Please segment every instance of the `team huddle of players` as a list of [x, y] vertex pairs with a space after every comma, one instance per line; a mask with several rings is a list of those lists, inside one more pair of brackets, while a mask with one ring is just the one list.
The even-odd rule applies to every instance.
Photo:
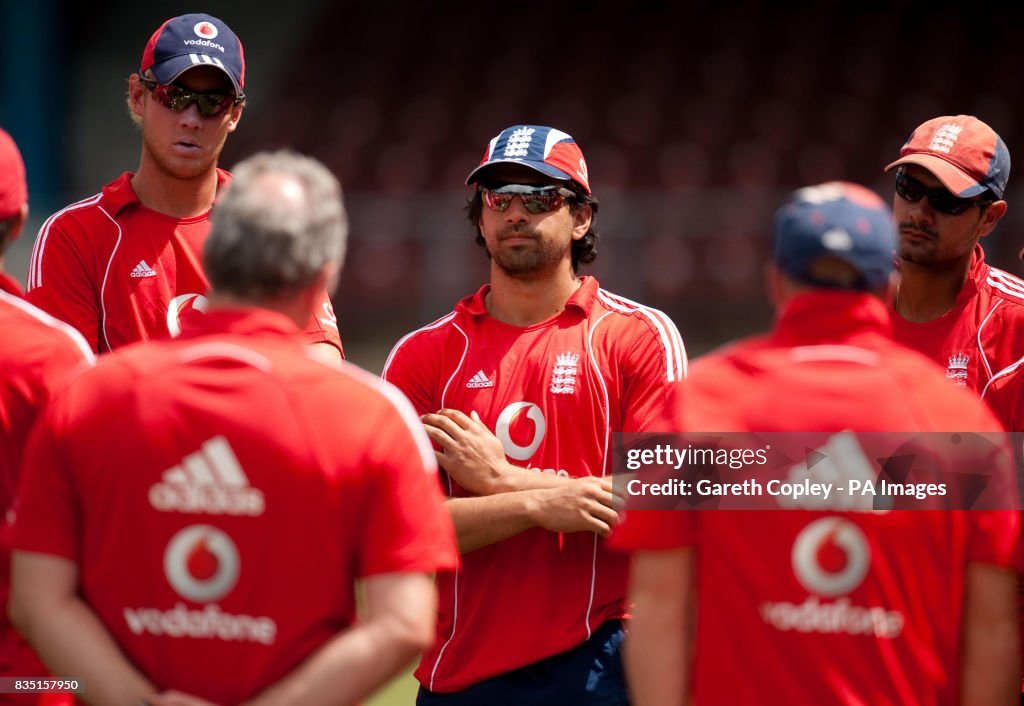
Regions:
[[[778, 316], [772, 333], [732, 344], [689, 366], [681, 335], [667, 315], [606, 290], [579, 269], [597, 256], [597, 207], [584, 155], [570, 135], [552, 127], [518, 124], [500, 131], [469, 178], [468, 218], [490, 261], [490, 280], [447, 314], [397, 342], [379, 379], [345, 362], [330, 297], [344, 258], [347, 224], [338, 181], [317, 161], [288, 152], [255, 154], [229, 173], [217, 167], [220, 150], [245, 110], [245, 63], [241, 42], [221, 19], [196, 13], [169, 19], [154, 32], [128, 85], [128, 107], [143, 136], [139, 167], [46, 219], [35, 241], [24, 298], [11, 277], [0, 278], [0, 504], [6, 511], [0, 589], [14, 623], [0, 622], [0, 675], [75, 677], [90, 704], [356, 704], [420, 653], [417, 704], [986, 704], [1015, 703], [1020, 692], [1017, 586], [1020, 523], [1012, 497], [998, 510], [857, 512], [832, 508], [778, 512], [625, 510], [612, 477], [614, 434], [653, 432], [800, 432], [847, 440], [873, 432], [998, 432], [1020, 430], [1024, 351], [1024, 281], [986, 264], [979, 242], [1004, 215], [1010, 155], [997, 133], [973, 116], [936, 117], [916, 128], [894, 163], [893, 209], [865, 188], [838, 181], [799, 190], [777, 212], [766, 282]], [[14, 143], [0, 130], [0, 243], [13, 241], [28, 216], [24, 169]], [[1002, 447], [966, 458], [995, 474], [1013, 472]], [[67, 703], [68, 695], [0, 694], [0, 703]], [[356, 620], [356, 579], [364, 581], [365, 615]]]

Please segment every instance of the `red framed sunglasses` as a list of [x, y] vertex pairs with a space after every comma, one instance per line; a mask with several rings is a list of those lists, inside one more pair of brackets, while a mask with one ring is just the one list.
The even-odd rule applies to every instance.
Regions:
[[509, 184], [496, 188], [481, 187], [481, 191], [484, 204], [490, 209], [501, 213], [508, 209], [514, 196], [520, 197], [524, 207], [530, 214], [538, 214], [553, 211], [560, 207], [566, 199], [576, 196], [571, 190], [554, 185], [548, 186], [536, 186], [517, 184]]
[[245, 102], [245, 97], [236, 97], [233, 93], [215, 92], [204, 93], [191, 91], [182, 87], [172, 84], [160, 84], [155, 81], [140, 76], [140, 82], [149, 90], [156, 101], [174, 112], [182, 112], [195, 102], [202, 117], [217, 117], [224, 114], [228, 110]]

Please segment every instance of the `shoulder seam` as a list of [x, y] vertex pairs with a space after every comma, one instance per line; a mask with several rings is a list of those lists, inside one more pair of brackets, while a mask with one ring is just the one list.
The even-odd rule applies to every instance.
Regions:
[[413, 331], [403, 336], [394, 346], [388, 356], [382, 370], [381, 377], [386, 379], [387, 373], [397, 352], [410, 340], [420, 334], [439, 329], [454, 320], [456, 312], [452, 311], [429, 324]]
[[42, 261], [43, 253], [52, 225], [62, 216], [68, 213], [98, 204], [104, 194], [101, 192], [92, 196], [72, 204], [51, 215], [44, 223], [39, 232], [32, 250], [26, 287], [27, 292], [42, 285]]
[[1017, 304], [1024, 306], [1024, 281], [1004, 271], [997, 268], [991, 268], [986, 280], [986, 284], [1000, 294], [1005, 300], [1008, 296]]
[[84, 338], [78, 330], [38, 308], [6, 292], [0, 291], [0, 300], [5, 301], [40, 323], [66, 335], [82, 354], [84, 359], [91, 364], [95, 362], [95, 355]]
[[602, 289], [598, 289], [598, 300], [606, 307], [615, 313], [640, 316], [651, 327], [665, 349], [666, 363], [666, 378], [669, 383], [684, 379], [687, 375], [688, 363], [684, 343], [676, 325], [664, 312], [635, 302]]
[[437, 469], [437, 464], [432, 447], [422, 431], [422, 425], [411, 403], [396, 386], [352, 364], [343, 364], [338, 370], [347, 378], [379, 394], [389, 407], [395, 411], [403, 421], [415, 443], [425, 469], [429, 471]]

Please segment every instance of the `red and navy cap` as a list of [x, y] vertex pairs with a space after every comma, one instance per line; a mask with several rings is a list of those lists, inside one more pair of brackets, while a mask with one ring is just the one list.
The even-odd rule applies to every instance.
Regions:
[[561, 180], [570, 180], [578, 184], [587, 194], [591, 194], [587, 166], [581, 150], [572, 137], [566, 133], [550, 127], [531, 125], [515, 125], [504, 130], [491, 140], [480, 163], [467, 178], [466, 183], [471, 184], [480, 180], [482, 171], [495, 164], [506, 163], [522, 164], [550, 177]]
[[0, 220], [6, 220], [19, 214], [28, 200], [25, 166], [20, 152], [12, 137], [0, 127]]
[[841, 287], [837, 283], [819, 281], [814, 278], [812, 265], [822, 256], [830, 256], [847, 263], [860, 275], [857, 281], [844, 288], [867, 291], [876, 290], [886, 283], [894, 269], [894, 255], [897, 239], [897, 233], [891, 210], [878, 195], [866, 188], [849, 182], [830, 182], [798, 190], [776, 213], [774, 224], [774, 259], [779, 268], [791, 278], [812, 286], [834, 288]]
[[887, 171], [904, 164], [916, 164], [931, 171], [950, 192], [961, 198], [971, 198], [989, 189], [999, 200], [1003, 197], [1010, 173], [1010, 156], [1006, 145], [993, 129], [974, 116], [958, 115], [938, 117], [927, 121], [916, 129], [901, 149], [900, 158], [886, 167]]
[[140, 65], [140, 73], [150, 70], [158, 84], [170, 84], [186, 71], [197, 66], [209, 65], [223, 70], [231, 79], [237, 97], [244, 97], [245, 60], [241, 42], [226, 24], [213, 16], [199, 13], [182, 15], [168, 20], [155, 31], [145, 48]]

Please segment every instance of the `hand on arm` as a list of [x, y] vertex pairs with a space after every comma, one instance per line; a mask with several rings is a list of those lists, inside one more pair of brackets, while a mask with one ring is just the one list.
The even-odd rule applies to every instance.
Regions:
[[628, 638], [625, 644], [624, 659], [634, 706], [680, 706], [689, 702], [692, 639], [694, 631], [695, 599], [694, 554], [692, 548], [660, 551], [641, 551], [634, 555], [629, 599], [634, 603]]
[[984, 706], [1017, 703], [1020, 691], [1020, 652], [1017, 611], [1017, 584], [1015, 576], [1011, 571], [979, 563], [967, 564], [965, 579], [963, 650], [961, 665], [961, 694], [960, 703], [971, 706]]
[[72, 561], [51, 555], [15, 550], [12, 563], [12, 583], [9, 609], [12, 622], [35, 649], [46, 666], [57, 676], [79, 679], [84, 687], [84, 700], [94, 704], [135, 706], [152, 698], [156, 693], [154, 686], [128, 661], [96, 614], [79, 596], [77, 591], [78, 569]]
[[533, 527], [541, 527], [550, 531], [567, 533], [589, 531], [606, 538], [619, 520], [614, 508], [617, 502], [612, 491], [612, 482], [610, 478], [585, 477], [576, 479], [559, 477], [553, 487], [510, 492], [472, 498], [452, 498], [447, 503], [453, 519], [460, 551], [464, 554], [505, 539]]
[[468, 416], [459, 410], [443, 409], [436, 413], [423, 415], [421, 419], [429, 438], [441, 448], [442, 452], [435, 452], [439, 464], [455, 482], [470, 492], [480, 495], [488, 495], [526, 489], [530, 487], [549, 487], [530, 485], [535, 479], [523, 476], [533, 475], [508, 463], [501, 442], [483, 423], [475, 411]]
[[501, 442], [482, 422], [475, 411], [468, 415], [455, 409], [442, 409], [436, 413], [423, 415], [422, 419], [427, 435], [444, 451], [436, 453], [438, 462], [456, 483], [481, 497], [455, 498], [448, 500], [461, 553], [466, 553], [508, 538], [533, 527], [564, 533], [588, 531], [607, 537], [617, 522], [616, 503], [610, 478], [570, 478], [515, 467], [507, 461]]
[[359, 623], [349, 628], [324, 645], [289, 674], [250, 701], [244, 706], [282, 706], [289, 703], [310, 706], [358, 703], [406, 666], [419, 652], [427, 648], [433, 640], [437, 598], [432, 577], [425, 574], [400, 573], [375, 576], [365, 579], [366, 597], [366, 614]]

